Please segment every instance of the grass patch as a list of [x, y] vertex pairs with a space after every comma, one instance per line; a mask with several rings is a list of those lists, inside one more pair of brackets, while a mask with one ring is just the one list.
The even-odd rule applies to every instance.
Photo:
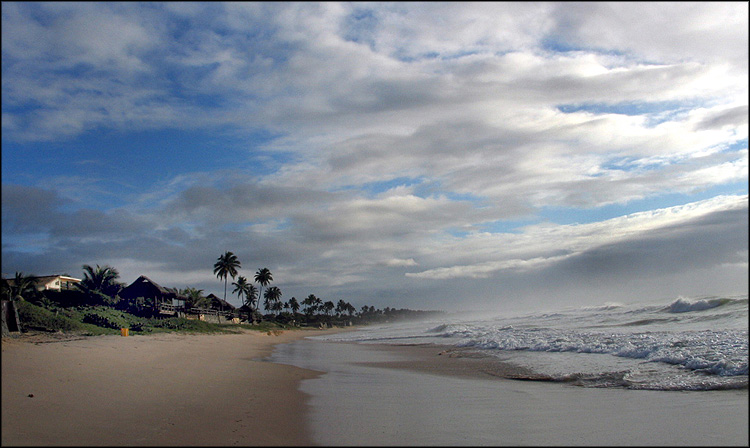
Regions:
[[241, 333], [248, 330], [277, 335], [280, 331], [313, 329], [318, 327], [300, 327], [272, 321], [262, 321], [254, 325], [242, 324], [219, 324], [179, 317], [159, 318], [151, 318], [141, 317], [112, 307], [83, 305], [68, 307], [53, 305], [47, 308], [25, 301], [16, 302], [22, 331], [37, 331], [60, 332], [79, 335], [111, 335], [120, 334], [120, 328], [128, 328], [133, 336], [138, 335], [179, 332], [204, 334], [219, 333]]
[[154, 330], [160, 329], [161, 330], [197, 333], [236, 333], [240, 331], [235, 327], [240, 327], [237, 325], [226, 325], [216, 324], [198, 320], [174, 317], [163, 319], [149, 319], [149, 326]]
[[17, 305], [22, 331], [34, 330], [39, 331], [60, 332], [84, 335], [96, 335], [119, 334], [121, 328], [129, 328], [132, 335], [141, 334], [178, 332], [193, 333], [238, 333], [249, 327], [245, 325], [222, 325], [196, 320], [176, 317], [164, 318], [145, 318], [106, 306], [83, 306], [66, 308], [52, 307], [48, 309], [31, 303], [27, 301], [17, 301]]
[[17, 301], [16, 305], [20, 322], [23, 330], [28, 329], [46, 331], [53, 331], [72, 332], [85, 329], [80, 322], [60, 314], [38, 306], [26, 301]]

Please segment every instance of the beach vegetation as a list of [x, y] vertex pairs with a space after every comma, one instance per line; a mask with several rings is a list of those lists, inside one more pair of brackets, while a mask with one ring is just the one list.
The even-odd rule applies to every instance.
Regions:
[[235, 333], [239, 331], [238, 325], [223, 325], [211, 323], [195, 319], [188, 319], [181, 317], [172, 317], [164, 319], [151, 319], [150, 324], [149, 331], [168, 330], [183, 332], [200, 333]]
[[314, 315], [317, 311], [320, 303], [322, 305], [322, 300], [317, 298], [314, 294], [310, 294], [302, 301], [302, 305], [305, 307], [304, 312], [308, 318]]
[[[133, 335], [142, 334], [172, 332], [205, 333], [235, 333], [248, 326], [232, 325], [223, 325], [179, 317], [163, 318], [147, 318], [122, 311], [106, 306], [87, 306], [49, 309], [39, 306], [27, 301], [18, 302], [18, 311], [23, 331], [59, 332], [83, 335], [94, 335], [119, 334], [121, 328], [128, 328]], [[264, 325], [263, 332], [272, 326]], [[278, 324], [272, 328], [279, 328]]]
[[206, 308], [209, 304], [209, 299], [203, 295], [203, 290], [192, 287], [186, 287], [178, 292], [185, 298], [185, 306], [187, 309], [194, 308]]
[[35, 277], [32, 275], [25, 275], [21, 272], [16, 272], [14, 277], [11, 282], [5, 279], [0, 284], [1, 291], [0, 294], [4, 300], [19, 301], [32, 301], [39, 296], [39, 291], [37, 291], [35, 283]]
[[287, 302], [289, 309], [293, 312], [291, 313], [296, 314], [298, 312], [300, 308], [300, 304], [299, 303], [295, 297], [293, 297]]
[[77, 306], [92, 305], [95, 303], [89, 303], [90, 297], [80, 290], [76, 288], [71, 289], [55, 290], [53, 289], [41, 291], [38, 294], [42, 297], [32, 302], [49, 309], [73, 307]]
[[230, 251], [226, 251], [225, 253], [219, 256], [214, 266], [214, 273], [220, 280], [224, 279], [225, 284], [224, 293], [224, 300], [226, 303], [227, 287], [228, 277], [235, 278], [238, 274], [237, 269], [241, 268], [241, 263], [237, 256]]
[[[273, 281], [273, 277], [271, 271], [267, 268], [260, 268], [256, 273], [254, 278], [255, 282], [260, 285], [258, 297], [259, 301], [262, 296], [263, 287], [268, 285]], [[267, 306], [264, 304], [267, 312], [268, 310]]]
[[280, 300], [282, 294], [280, 289], [276, 286], [270, 286], [266, 291], [264, 297], [264, 308], [268, 311], [272, 311], [277, 312], [281, 310], [282, 306]]
[[246, 304], [248, 300], [248, 297], [254, 293], [250, 288], [255, 289], [254, 285], [248, 282], [246, 276], [238, 276], [237, 281], [231, 284], [235, 287], [232, 293], [237, 295], [241, 302], [241, 303]]
[[259, 299], [258, 290], [253, 283], [247, 284], [247, 290], [245, 294], [245, 305], [250, 308], [251, 312], [257, 312], [258, 301]]
[[291, 313], [287, 311], [283, 311], [278, 313], [277, 315], [273, 316], [273, 321], [280, 324], [287, 325], [285, 324], [293, 325], [295, 321], [295, 316]]
[[119, 272], [114, 268], [108, 265], [100, 266], [97, 264], [95, 268], [89, 265], [83, 265], [84, 277], [81, 282], [74, 285], [87, 296], [89, 303], [97, 304], [110, 305], [116, 304], [119, 300], [118, 294], [124, 288], [123, 284], [117, 281], [119, 277]]
[[24, 329], [48, 331], [53, 331], [70, 332], [82, 330], [84, 328], [79, 321], [74, 320], [63, 314], [57, 313], [29, 302], [25, 301], [18, 301], [17, 306], [18, 315]]
[[[18, 312], [22, 329], [59, 332], [70, 332], [83, 335], [118, 334], [121, 328], [127, 328], [134, 334], [143, 334], [174, 331], [199, 333], [222, 332], [236, 332], [245, 330], [276, 331], [290, 329], [360, 325], [426, 317], [437, 312], [389, 308], [379, 309], [364, 304], [359, 311], [347, 300], [324, 300], [312, 293], [300, 302], [294, 296], [287, 302], [281, 302], [282, 293], [279, 287], [268, 285], [274, 280], [269, 268], [258, 269], [253, 280], [259, 284], [259, 290], [244, 276], [238, 276], [239, 260], [232, 252], [225, 252], [214, 265], [214, 273], [225, 282], [225, 295], [227, 291], [228, 277], [236, 278], [233, 291], [244, 304], [237, 309], [211, 294], [207, 297], [203, 295], [203, 290], [188, 286], [183, 289], [156, 287], [185, 302], [181, 304], [157, 302], [158, 297], [142, 297], [124, 293], [124, 285], [118, 282], [119, 274], [112, 266], [84, 265], [84, 278], [75, 288], [62, 290], [37, 290], [32, 277], [17, 272], [15, 278], [0, 282], [2, 299], [23, 303]], [[259, 313], [261, 293], [264, 287], [263, 303], [267, 314]], [[203, 318], [204, 313], [213, 316], [208, 322]]]
[[122, 312], [109, 308], [92, 308], [84, 313], [83, 320], [82, 318], [83, 323], [90, 323], [100, 327], [116, 329], [127, 328], [131, 325], [124, 317]]

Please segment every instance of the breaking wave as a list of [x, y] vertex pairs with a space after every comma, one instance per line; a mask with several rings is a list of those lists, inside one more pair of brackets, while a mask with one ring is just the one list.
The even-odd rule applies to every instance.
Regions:
[[519, 363], [535, 374], [529, 379], [557, 381], [588, 387], [623, 387], [633, 389], [678, 390], [707, 390], [748, 388], [748, 298], [744, 295], [731, 297], [676, 298], [670, 302], [625, 305], [612, 303], [553, 312], [540, 312], [517, 316], [458, 317], [422, 323], [369, 329], [365, 331], [338, 334], [334, 337], [352, 341], [401, 344], [408, 343], [451, 345], [481, 352]]
[[729, 298], [720, 298], [702, 299], [693, 301], [680, 297], [667, 307], [667, 311], [673, 313], [681, 313], [697, 311], [702, 311], [714, 308], [737, 301]]

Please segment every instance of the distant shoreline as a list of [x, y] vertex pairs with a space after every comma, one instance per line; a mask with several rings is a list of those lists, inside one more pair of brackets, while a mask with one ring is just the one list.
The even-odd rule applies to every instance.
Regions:
[[301, 379], [316, 377], [319, 372], [264, 361], [276, 344], [289, 342], [311, 336], [347, 330], [335, 328], [323, 330], [298, 330], [275, 332], [246, 331], [240, 334], [190, 334], [170, 333], [137, 337], [40, 334], [2, 339], [2, 445], [129, 445], [133, 446], [164, 445], [180, 446], [191, 445], [310, 445], [312, 441], [304, 419], [305, 395], [297, 389]]

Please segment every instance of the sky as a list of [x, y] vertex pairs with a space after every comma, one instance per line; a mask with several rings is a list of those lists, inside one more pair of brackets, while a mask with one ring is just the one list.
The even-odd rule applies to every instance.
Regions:
[[[269, 268], [284, 301], [314, 294], [325, 301], [345, 300], [353, 305], [434, 310], [533, 310], [748, 293], [748, 2], [560, 2], [400, 3], [2, 2], [2, 274], [83, 275], [82, 265], [112, 265], [127, 285], [143, 274], [165, 287], [195, 287], [224, 298], [224, 283], [213, 274], [213, 263], [228, 250], [241, 260], [239, 274], [251, 280], [258, 268]], [[227, 300], [240, 306], [230, 283]]]

